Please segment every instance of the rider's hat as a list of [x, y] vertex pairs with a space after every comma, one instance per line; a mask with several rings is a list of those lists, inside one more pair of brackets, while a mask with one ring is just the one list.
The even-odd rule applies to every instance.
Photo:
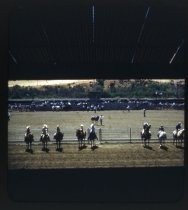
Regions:
[[27, 126], [26, 128], [27, 130], [30, 129], [30, 126]]
[[81, 123], [80, 127], [84, 127], [83, 123], [82, 125]]
[[46, 123], [45, 125], [44, 123], [43, 128], [47, 128], [48, 127]]

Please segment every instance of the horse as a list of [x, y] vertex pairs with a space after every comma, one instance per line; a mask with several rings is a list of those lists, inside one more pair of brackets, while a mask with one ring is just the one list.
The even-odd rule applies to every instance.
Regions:
[[147, 142], [149, 147], [149, 141], [151, 138], [151, 134], [149, 130], [151, 126], [150, 124], [149, 126], [145, 127], [141, 132], [141, 136], [142, 144], [144, 140], [144, 147], [148, 146], [147, 145]]
[[40, 138], [40, 140], [42, 143], [43, 144], [42, 151], [44, 151], [48, 152], [50, 150], [47, 148], [47, 144], [49, 140], [50, 142], [50, 138], [48, 134], [42, 134]]
[[99, 116], [92, 116], [91, 119], [92, 123], [94, 120], [94, 122], [98, 122], [99, 118]]
[[185, 131], [185, 129], [179, 129], [181, 130], [176, 131], [178, 130], [174, 130], [173, 133], [173, 145], [176, 141], [176, 148], [180, 142], [181, 145], [181, 147], [184, 139]]
[[159, 130], [157, 134], [158, 139], [159, 139], [160, 147], [161, 149], [163, 142], [165, 145], [165, 140], [167, 139], [167, 135], [165, 131]]
[[91, 148], [94, 148], [96, 146], [95, 143], [95, 139], [99, 140], [98, 139], [98, 138], [95, 132], [90, 132], [92, 133], [89, 133], [88, 139], [88, 143], [90, 140], [91, 146]]
[[86, 146], [85, 145], [86, 132], [83, 131], [79, 129], [77, 129], [76, 132], [76, 136], [78, 140], [78, 148], [80, 149]]
[[56, 132], [58, 133], [55, 133], [53, 138], [56, 140], [56, 144], [57, 146], [56, 151], [62, 151], [61, 147], [61, 143], [63, 139], [64, 135], [64, 133], [60, 132]]
[[34, 137], [33, 134], [29, 133], [30, 134], [25, 134], [24, 139], [24, 140], [26, 143], [26, 151], [32, 152], [32, 142], [34, 141]]

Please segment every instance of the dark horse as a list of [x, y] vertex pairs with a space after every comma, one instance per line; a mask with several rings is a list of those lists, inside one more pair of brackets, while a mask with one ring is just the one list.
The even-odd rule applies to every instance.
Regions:
[[88, 141], [92, 142], [91, 143], [91, 148], [92, 148], [96, 147], [95, 143], [95, 139], [99, 140], [98, 139], [98, 138], [95, 132], [91, 132], [88, 137]]
[[149, 125], [145, 127], [141, 132], [141, 136], [142, 144], [144, 141], [144, 147], [148, 146], [147, 145], [147, 143], [149, 147], [149, 141], [151, 138], [151, 134], [149, 130], [151, 126], [152, 125]]
[[81, 149], [86, 146], [85, 145], [86, 132], [83, 131], [79, 129], [77, 129], [76, 132], [76, 136], [78, 140], [78, 148]]
[[29, 133], [30, 134], [26, 134], [24, 137], [24, 141], [26, 142], [26, 151], [28, 152], [32, 152], [33, 151], [32, 148], [32, 142], [34, 141], [34, 137], [33, 134]]
[[47, 148], [47, 144], [49, 140], [50, 142], [50, 138], [48, 134], [42, 134], [40, 138], [40, 140], [42, 143], [43, 144], [42, 151], [44, 151], [48, 152], [50, 150]]
[[99, 116], [92, 116], [91, 118], [91, 122], [92, 121], [98, 122], [99, 118]]
[[57, 146], [56, 151], [62, 151], [61, 144], [62, 141], [64, 136], [64, 133], [60, 132], [58, 132], [54, 134], [54, 139], [56, 140], [56, 144]]

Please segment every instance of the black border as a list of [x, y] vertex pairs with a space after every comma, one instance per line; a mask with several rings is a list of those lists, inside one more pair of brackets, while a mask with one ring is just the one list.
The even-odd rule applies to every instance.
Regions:
[[[149, 209], [153, 208], [186, 209], [188, 194], [187, 162], [188, 164], [187, 151], [185, 153], [185, 167], [182, 169], [173, 168], [166, 171], [167, 175], [166, 180], [160, 180], [165, 185], [167, 180], [167, 188], [170, 193], [172, 189], [170, 184], [171, 182], [173, 187], [173, 180], [179, 180], [180, 185], [174, 186], [183, 193], [180, 199], [173, 202], [152, 202], [152, 200], [145, 202], [135, 202], [134, 199], [130, 202], [127, 203], [123, 198], [120, 203], [117, 199], [113, 204], [107, 199], [105, 199], [105, 193], [99, 202], [93, 202], [87, 199], [82, 202], [72, 202], [71, 199], [67, 203], [61, 202], [52, 202], [48, 203], [47, 201], [43, 202], [41, 198], [38, 202], [32, 202], [16, 201], [12, 200], [8, 190], [8, 182], [7, 159], [7, 146], [6, 142], [7, 136], [6, 130], [7, 130], [6, 112], [7, 108], [7, 80], [9, 76], [9, 72], [7, 55], [8, 43], [8, 20], [11, 12], [20, 1], [8, 0], [2, 6], [2, 11], [0, 21], [2, 32], [0, 36], [1, 46], [3, 46], [0, 51], [1, 53], [1, 70], [2, 68], [1, 75], [1, 97], [3, 100], [1, 103], [1, 117], [3, 115], [1, 127], [1, 148], [0, 159], [1, 157], [0, 166], [0, 206], [4, 209], [34, 209], [32, 208], [40, 209], [44, 207], [47, 209], [55, 208], [56, 209], [65, 208], [74, 209], [95, 208], [102, 209], [106, 208], [110, 209], [115, 208], [124, 209], [122, 208], [135, 209]], [[101, 74], [100, 73], [100, 65], [96, 66], [92, 66], [92, 68], [98, 68], [99, 72], [93, 73], [91, 77], [112, 78], [124, 77], [135, 78], [145, 77], [154, 78], [183, 78], [187, 79], [187, 63], [183, 67], [183, 71], [178, 71], [183, 66], [174, 65], [172, 67], [161, 65], [156, 66], [155, 70], [151, 71], [153, 65], [133, 66], [128, 67], [129, 71], [124, 72], [123, 70], [117, 72], [109, 71], [110, 68], [112, 71], [114, 65], [108, 66], [108, 70]], [[96, 192], [101, 191], [106, 191], [109, 195], [115, 191], [121, 189], [124, 194], [126, 191], [126, 185], [125, 189], [112, 184], [112, 187], [99, 186], [96, 189], [95, 183], [90, 187], [87, 180], [85, 183], [86, 188], [84, 192], [90, 193], [97, 197]], [[111, 180], [111, 177], [119, 178], [119, 185], [124, 178], [126, 179], [126, 183], [130, 184], [135, 173], [128, 171], [124, 171], [122, 177], [120, 168], [118, 173], [111, 168], [105, 176], [108, 176], [108, 184]], [[86, 68], [83, 74], [72, 69], [74, 74], [64, 74], [65, 78], [70, 79], [70, 78], [74, 79], [76, 74], [76, 78], [89, 78], [85, 75], [87, 66], [80, 66], [80, 69]], [[152, 183], [150, 179], [146, 186], [140, 184], [143, 188], [140, 193], [151, 196], [149, 192], [153, 193], [152, 188], [153, 181]], [[31, 79], [38, 79], [43, 77], [43, 72], [39, 72], [36, 74], [31, 75]], [[163, 169], [160, 171], [156, 172], [155, 178], [157, 179], [162, 178], [161, 173]], [[156, 195], [162, 191], [161, 185], [153, 184], [158, 187], [158, 191], [154, 192]], [[144, 175], [148, 174], [145, 168], [141, 173], [138, 170], [136, 174], [138, 176], [142, 173]], [[58, 67], [54, 73], [54, 74], [57, 79], [59, 74], [55, 74], [59, 72]], [[185, 119], [188, 119], [187, 106], [185, 112]], [[53, 192], [55, 188], [52, 184], [49, 192]], [[62, 193], [63, 186], [60, 186], [58, 191]], [[16, 70], [16, 75], [21, 78], [21, 73], [19, 74]], [[173, 177], [171, 171], [178, 173]], [[160, 72], [158, 72], [158, 67], [164, 69]], [[76, 176], [79, 172], [70, 172]], [[76, 192], [80, 193], [79, 184]], [[136, 71], [138, 66], [142, 73]], [[16, 184], [15, 175], [12, 182]], [[188, 104], [187, 101], [187, 89], [186, 92], [186, 105]], [[102, 178], [98, 176], [95, 180], [99, 180]], [[123, 69], [121, 63], [119, 65], [120, 69]], [[84, 173], [88, 176], [88, 170]], [[177, 0], [177, 4], [181, 3]], [[16, 178], [21, 178], [20, 175]], [[126, 172], [130, 173], [128, 176]], [[186, 129], [187, 127], [187, 120], [186, 123]], [[94, 174], [99, 172], [95, 171]], [[139, 178], [142, 180], [142, 176]], [[184, 186], [184, 189], [180, 188]], [[186, 87], [187, 85], [187, 80], [186, 81]], [[149, 174], [154, 172], [150, 172]], [[21, 188], [17, 191], [21, 190]]]

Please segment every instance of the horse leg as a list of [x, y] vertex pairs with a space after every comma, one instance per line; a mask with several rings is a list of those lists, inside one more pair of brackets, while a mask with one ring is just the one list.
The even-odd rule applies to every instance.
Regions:
[[28, 143], [26, 143], [26, 151], [28, 151]]
[[56, 139], [56, 152], [58, 149], [58, 141]]

